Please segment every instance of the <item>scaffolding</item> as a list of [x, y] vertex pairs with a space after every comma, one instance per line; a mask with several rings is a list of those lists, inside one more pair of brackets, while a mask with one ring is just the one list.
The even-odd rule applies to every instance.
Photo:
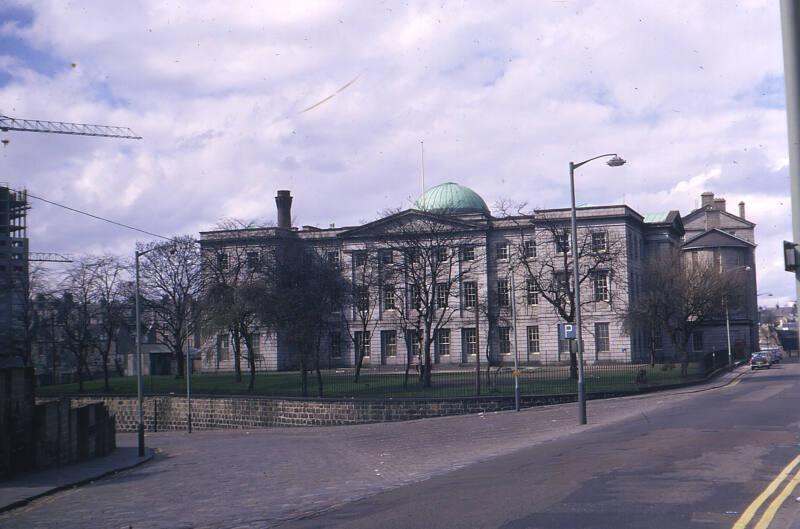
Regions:
[[7, 237], [11, 239], [26, 239], [27, 224], [26, 223], [27, 211], [30, 207], [27, 201], [27, 195], [26, 191], [16, 191], [9, 188], [7, 184], [0, 183], [0, 237]]

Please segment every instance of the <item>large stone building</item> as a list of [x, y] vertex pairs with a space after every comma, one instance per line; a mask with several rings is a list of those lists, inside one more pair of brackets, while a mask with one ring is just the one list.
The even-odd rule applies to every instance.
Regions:
[[[277, 192], [278, 227], [201, 232], [202, 253], [216, 255], [212, 262], [227, 264], [237, 255], [255, 264], [268, 249], [298, 241], [337, 267], [354, 286], [367, 259], [374, 255], [382, 274], [401, 268], [390, 287], [386, 278], [364, 287], [364, 305], [376, 308], [358, 332], [360, 318], [358, 296], [331, 325], [321, 343], [324, 367], [346, 367], [356, 363], [356, 343], [366, 343], [367, 365], [403, 366], [417, 351], [414, 339], [408, 340], [408, 314], [422, 287], [413, 283], [408, 266], [419, 253], [398, 241], [417, 237], [442, 247], [438, 261], [446, 261], [446, 281], [430, 286], [439, 319], [432, 348], [433, 362], [442, 365], [474, 364], [479, 353], [482, 361], [512, 363], [516, 350], [522, 363], [556, 363], [569, 361], [569, 341], [559, 339], [559, 326], [569, 319], [556, 308], [564, 304], [559, 290], [571, 275], [571, 255], [569, 227], [570, 209], [539, 210], [529, 215], [493, 217], [482, 198], [468, 188], [450, 182], [430, 189], [415, 202], [415, 207], [360, 226], [323, 228], [290, 226], [292, 198], [288, 190]], [[643, 361], [649, 357], [649, 340], [642, 329], [625, 330], [621, 319], [629, 302], [640, 292], [645, 258], [661, 247], [683, 248], [687, 253], [712, 251], [726, 267], [748, 265], [748, 299], [755, 302], [754, 240], [752, 223], [739, 216], [725, 212], [724, 203], [704, 195], [704, 206], [682, 219], [678, 211], [644, 216], [625, 205], [579, 207], [577, 217], [585, 359], [590, 363]], [[276, 332], [262, 328], [254, 336], [253, 345], [258, 369], [277, 370], [295, 368], [291, 346]], [[226, 331], [212, 331], [203, 348], [202, 370], [229, 370], [233, 368], [230, 336]], [[731, 314], [732, 332], [738, 348], [752, 350], [757, 347], [757, 314], [748, 306]], [[725, 320], [713, 322], [693, 338], [693, 357], [726, 347], [718, 332]], [[659, 343], [661, 358], [675, 356], [668, 344]]]

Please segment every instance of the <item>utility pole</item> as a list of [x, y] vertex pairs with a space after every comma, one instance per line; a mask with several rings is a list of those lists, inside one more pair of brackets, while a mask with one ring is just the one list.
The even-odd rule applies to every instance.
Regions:
[[[800, 96], [800, 32], [800, 6], [796, 0], [781, 0], [780, 4], [783, 50], [785, 89], [788, 137], [789, 165], [792, 211], [793, 242], [797, 243], [800, 239], [800, 106], [797, 101]], [[794, 268], [795, 275], [796, 299], [800, 299], [800, 269]], [[796, 256], [796, 248], [791, 250]]]

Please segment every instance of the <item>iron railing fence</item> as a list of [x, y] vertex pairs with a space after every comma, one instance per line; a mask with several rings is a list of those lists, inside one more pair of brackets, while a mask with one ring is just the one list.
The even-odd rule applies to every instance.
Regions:
[[[480, 372], [480, 391], [476, 380], [478, 376], [474, 367], [435, 367], [431, 373], [430, 384], [427, 388], [417, 371], [411, 369], [407, 376], [403, 370], [384, 367], [363, 368], [356, 382], [354, 368], [321, 370], [319, 376], [313, 371], [307, 372], [305, 387], [302, 373], [297, 371], [263, 372], [256, 374], [252, 391], [248, 390], [249, 372], [242, 372], [242, 382], [236, 382], [233, 373], [193, 374], [191, 382], [192, 393], [196, 395], [235, 395], [297, 398], [308, 397], [367, 399], [428, 398], [436, 399], [487, 396], [512, 396], [514, 392], [514, 379], [518, 377], [521, 396], [564, 395], [577, 394], [577, 381], [569, 365], [528, 365], [515, 370], [511, 367], [483, 367]], [[633, 393], [664, 386], [678, 385], [701, 380], [714, 370], [725, 366], [720, 359], [727, 361], [727, 355], [709, 355], [701, 361], [690, 362], [684, 375], [681, 363], [643, 364], [606, 364], [586, 365], [584, 369], [587, 394], [612, 393], [616, 394]], [[144, 376], [144, 390], [147, 395], [185, 394], [185, 381], [172, 375]], [[115, 378], [111, 382], [111, 393], [119, 395], [136, 395], [136, 377]], [[36, 392], [42, 396], [77, 394], [77, 384], [41, 386]], [[103, 390], [102, 376], [85, 382], [85, 393], [98, 394]]]

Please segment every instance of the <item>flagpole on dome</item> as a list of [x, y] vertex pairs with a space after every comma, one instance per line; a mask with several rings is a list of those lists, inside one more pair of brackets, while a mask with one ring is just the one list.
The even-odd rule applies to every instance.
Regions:
[[421, 150], [421, 167], [422, 189], [422, 194], [426, 193], [425, 192], [425, 178], [424, 155], [424, 141], [420, 140]]

